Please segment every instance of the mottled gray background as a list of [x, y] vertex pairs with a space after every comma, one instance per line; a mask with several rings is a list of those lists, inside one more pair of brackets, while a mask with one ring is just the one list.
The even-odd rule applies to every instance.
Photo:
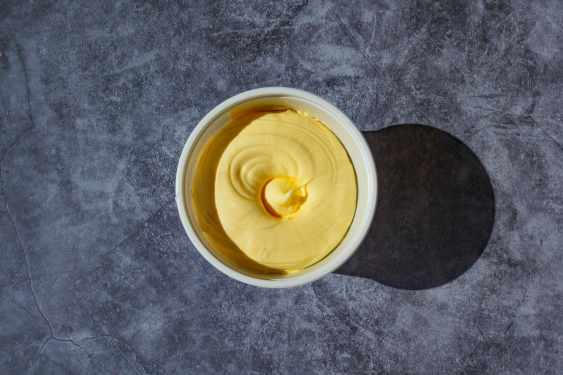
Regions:
[[[44, 1], [1, 0], [0, 7], [0, 374], [562, 374], [563, 362], [563, 1], [359, 1], [355, 2], [283, 1], [236, 2]], [[427, 123], [456, 135], [475, 151], [489, 172], [496, 196], [496, 223], [486, 251], [470, 270], [448, 285], [423, 291], [405, 291], [386, 287], [371, 280], [333, 274], [309, 286], [288, 290], [262, 290], [234, 282], [209, 267], [189, 243], [177, 218], [173, 194], [175, 168], [180, 149], [195, 123], [213, 106], [244, 89], [275, 85], [295, 86], [318, 94], [337, 104], [365, 131], [403, 122]]]

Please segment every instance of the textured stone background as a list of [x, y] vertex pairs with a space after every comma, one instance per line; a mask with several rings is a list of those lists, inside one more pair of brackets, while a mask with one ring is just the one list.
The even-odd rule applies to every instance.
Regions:
[[[412, 2], [386, 1], [328, 2], [308, 1], [167, 2], [105, 1], [40, 1], [2, 0], [0, 7], [0, 374], [474, 374], [563, 374], [563, 2], [515, 0], [511, 2], [477, 1]], [[496, 224], [484, 255], [463, 275], [445, 286], [422, 291], [405, 291], [386, 287], [368, 279], [333, 274], [311, 285], [289, 290], [261, 290], [231, 281], [207, 265], [189, 243], [179, 223], [173, 199], [173, 180], [179, 151], [197, 120], [220, 101], [245, 89], [274, 85], [299, 87], [321, 95], [341, 107], [365, 131], [403, 122], [428, 123], [456, 135], [475, 151], [490, 174], [496, 196]]]

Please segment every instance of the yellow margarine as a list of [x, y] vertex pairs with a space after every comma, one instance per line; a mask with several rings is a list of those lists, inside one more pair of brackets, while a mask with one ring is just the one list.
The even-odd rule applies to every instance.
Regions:
[[256, 111], [239, 114], [205, 146], [197, 163], [193, 181], [192, 200], [200, 233], [223, 260], [255, 273], [282, 274], [299, 271], [319, 261], [329, 254], [345, 236], [356, 210], [356, 178], [352, 164], [343, 146], [332, 132], [317, 119], [293, 110]]

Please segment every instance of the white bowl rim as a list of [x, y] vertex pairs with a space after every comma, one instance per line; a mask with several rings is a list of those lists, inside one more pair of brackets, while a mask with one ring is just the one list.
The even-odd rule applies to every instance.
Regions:
[[[255, 286], [269, 288], [281, 288], [294, 287], [310, 283], [334, 271], [349, 259], [357, 249], [369, 230], [375, 211], [377, 199], [377, 177], [376, 170], [372, 155], [368, 145], [361, 132], [346, 115], [332, 104], [316, 95], [299, 89], [284, 87], [265, 87], [245, 91], [227, 99], [215, 107], [204, 116], [195, 127], [185, 143], [180, 156], [176, 172], [175, 193], [177, 207], [182, 224], [190, 240], [201, 255], [213, 266], [224, 274], [238, 281]], [[208, 125], [226, 110], [246, 101], [262, 97], [273, 97], [277, 96], [286, 96], [302, 98], [311, 102], [319, 107], [331, 112], [340, 118], [339, 123], [352, 133], [363, 157], [367, 173], [367, 202], [361, 202], [367, 209], [366, 219], [356, 224], [360, 228], [355, 228], [356, 235], [350, 238], [350, 242], [338, 253], [331, 253], [319, 267], [296, 275], [278, 279], [263, 279], [246, 275], [219, 261], [200, 239], [190, 221], [184, 196], [184, 186], [186, 166], [190, 153], [198, 138]]]

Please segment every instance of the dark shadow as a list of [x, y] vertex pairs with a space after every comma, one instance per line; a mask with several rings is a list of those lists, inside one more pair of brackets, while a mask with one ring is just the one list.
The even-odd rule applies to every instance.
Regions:
[[417, 125], [397, 125], [373, 132], [363, 132], [371, 148], [377, 169], [379, 189], [375, 216], [368, 235], [361, 246], [351, 259], [336, 272], [342, 274], [367, 277], [392, 287], [407, 289], [425, 289], [442, 285], [458, 277], [473, 265], [485, 249], [493, 227], [495, 210], [494, 194], [488, 174], [475, 154], [459, 140], [448, 133], [429, 126]]

